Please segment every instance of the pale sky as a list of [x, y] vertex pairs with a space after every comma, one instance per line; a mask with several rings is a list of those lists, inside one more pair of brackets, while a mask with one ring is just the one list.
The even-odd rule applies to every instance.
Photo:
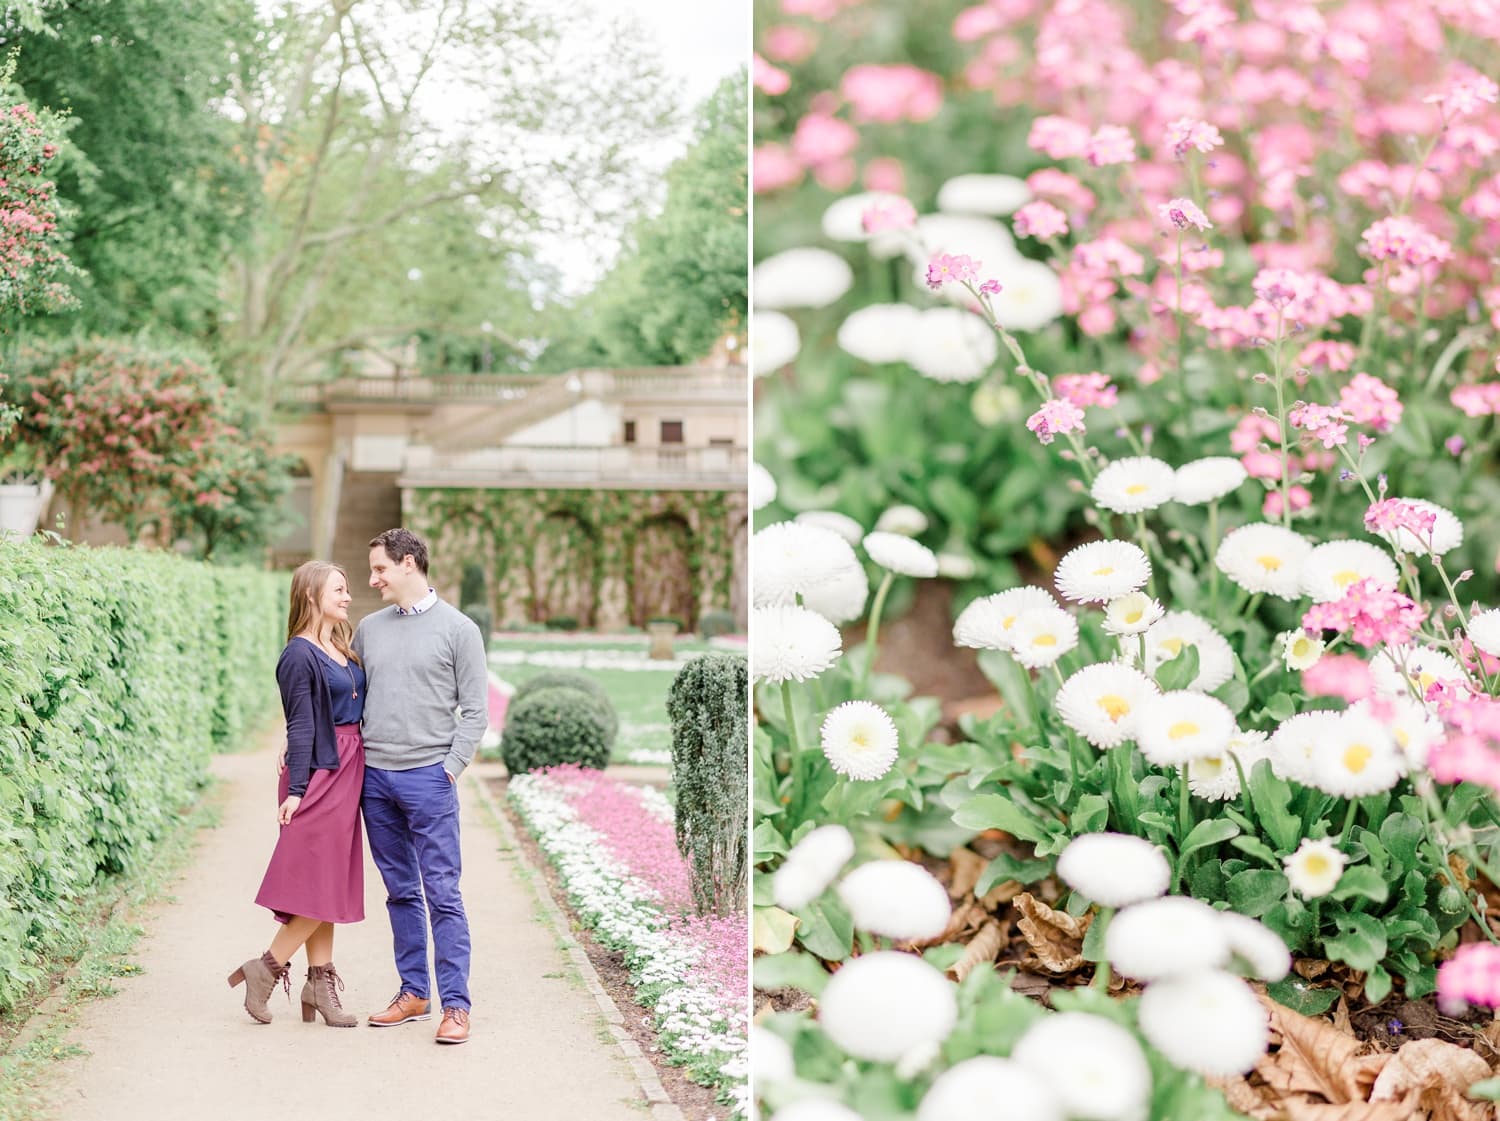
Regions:
[[658, 41], [666, 65], [687, 83], [685, 103], [692, 106], [704, 99], [723, 77], [748, 64], [750, 47], [750, 3], [746, 0], [585, 0], [600, 13], [633, 17]]

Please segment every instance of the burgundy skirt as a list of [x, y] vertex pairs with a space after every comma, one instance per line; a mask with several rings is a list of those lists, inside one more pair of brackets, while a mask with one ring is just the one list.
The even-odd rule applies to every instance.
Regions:
[[[289, 823], [283, 826], [255, 902], [272, 910], [277, 921], [285, 922], [295, 915], [333, 923], [352, 923], [364, 919], [363, 842], [360, 807], [366, 758], [358, 724], [336, 726], [335, 730], [340, 766], [335, 770], [313, 769], [303, 800]], [[289, 773], [283, 770], [278, 786], [278, 805], [288, 797]]]

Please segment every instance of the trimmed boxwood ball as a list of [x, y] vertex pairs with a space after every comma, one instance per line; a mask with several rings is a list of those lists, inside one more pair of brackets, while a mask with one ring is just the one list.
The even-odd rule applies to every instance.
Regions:
[[612, 747], [618, 735], [618, 717], [608, 693], [597, 681], [587, 675], [563, 671], [556, 671], [538, 674], [520, 685], [512, 698], [512, 704], [524, 697], [542, 690], [557, 688], [573, 689], [586, 693], [598, 703], [600, 716], [605, 732], [607, 746]]
[[563, 686], [534, 691], [513, 701], [508, 711], [500, 747], [503, 761], [512, 775], [547, 767], [568, 763], [602, 771], [609, 759], [610, 746], [597, 700], [581, 690]]

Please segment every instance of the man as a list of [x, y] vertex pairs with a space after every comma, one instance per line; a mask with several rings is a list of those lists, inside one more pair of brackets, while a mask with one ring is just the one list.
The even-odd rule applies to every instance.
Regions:
[[457, 779], [471, 759], [487, 724], [487, 676], [484, 638], [472, 620], [440, 599], [428, 583], [428, 547], [421, 538], [402, 527], [383, 532], [370, 542], [370, 582], [388, 606], [361, 621], [352, 645], [366, 667], [368, 693], [361, 726], [367, 755], [362, 808], [372, 856], [385, 882], [400, 989], [385, 1010], [369, 1016], [370, 1025], [382, 1027], [429, 1019], [430, 995], [426, 944], [429, 910], [442, 1019], [436, 1034], [437, 1043], [456, 1044], [468, 1041], [471, 1002], [469, 993], [470, 935], [459, 887], [461, 868]]

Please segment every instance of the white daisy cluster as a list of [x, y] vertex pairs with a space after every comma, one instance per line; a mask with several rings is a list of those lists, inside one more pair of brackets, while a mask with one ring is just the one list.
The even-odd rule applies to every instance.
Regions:
[[954, 636], [957, 645], [971, 648], [1007, 651], [1027, 669], [1046, 668], [1075, 648], [1078, 640], [1077, 621], [1045, 589], [1022, 587], [978, 599], [969, 604], [955, 621]]
[[899, 859], [871, 861], [843, 874], [855, 851], [852, 837], [842, 825], [832, 824], [815, 828], [797, 842], [772, 877], [772, 894], [777, 905], [788, 911], [799, 910], [820, 896], [838, 881], [837, 890], [857, 929], [902, 941], [920, 941], [937, 937], [945, 930], [952, 912], [947, 890], [926, 869], [915, 863]]
[[1414, 766], [1424, 763], [1429, 749], [1442, 733], [1440, 723], [1412, 698], [1383, 699], [1379, 717], [1371, 705], [1363, 701], [1340, 711], [1316, 710], [1295, 714], [1283, 722], [1272, 734], [1268, 743], [1271, 766], [1278, 776], [1342, 798], [1357, 798], [1389, 790]]
[[[725, 998], [689, 978], [705, 952], [704, 947], [670, 928], [659, 897], [611, 856], [600, 832], [580, 821], [560, 785], [541, 774], [524, 774], [512, 778], [507, 794], [557, 872], [572, 909], [606, 946], [621, 953], [641, 994], [656, 993], [650, 1001], [663, 1051], [701, 1068], [719, 1066], [742, 1111], [748, 1106], [747, 1069], [743, 1059], [749, 1027], [744, 1001]], [[658, 813], [661, 807], [648, 796], [643, 801], [643, 812]]]
[[525, 665], [552, 668], [583, 669], [605, 669], [638, 672], [673, 672], [699, 655], [694, 652], [677, 651], [672, 660], [652, 659], [635, 650], [582, 647], [577, 649], [527, 650], [503, 649], [489, 651], [487, 659], [492, 666]]

